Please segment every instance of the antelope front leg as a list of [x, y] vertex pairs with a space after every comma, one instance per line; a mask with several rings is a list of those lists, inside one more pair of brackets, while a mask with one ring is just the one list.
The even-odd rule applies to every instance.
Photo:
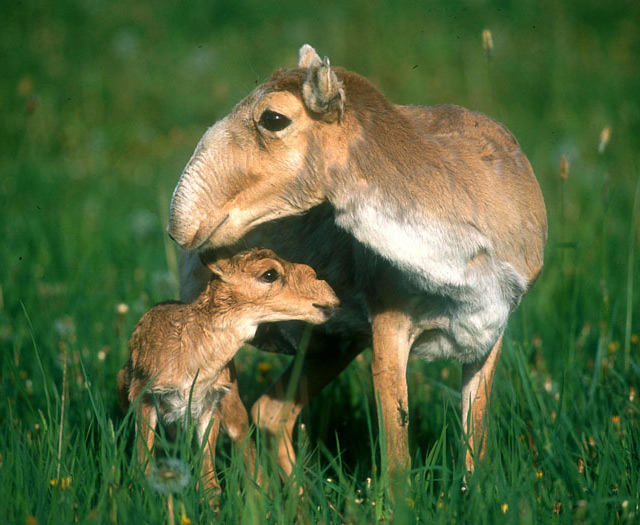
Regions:
[[485, 452], [486, 440], [485, 423], [486, 419], [488, 402], [491, 391], [494, 375], [501, 351], [502, 343], [502, 334], [485, 359], [477, 363], [462, 365], [462, 420], [463, 428], [467, 441], [465, 460], [467, 471], [473, 471], [476, 461], [482, 460]]
[[372, 371], [374, 391], [377, 401], [379, 398], [382, 420], [379, 424], [384, 431], [386, 446], [387, 471], [394, 476], [400, 474], [410, 467], [410, 459], [408, 447], [408, 396], [406, 376], [407, 363], [411, 344], [410, 334], [411, 322], [404, 313], [397, 311], [383, 311], [373, 315], [372, 322], [373, 343], [372, 354]]
[[137, 457], [141, 465], [146, 465], [145, 473], [150, 468], [150, 461], [148, 461], [153, 454], [152, 452], [155, 435], [155, 430], [157, 422], [157, 413], [155, 407], [144, 394], [143, 398], [139, 400], [139, 405], [137, 409], [137, 425], [138, 429], [137, 444]]
[[251, 410], [252, 418], [259, 428], [266, 431], [272, 444], [277, 452], [277, 462], [285, 476], [290, 476], [296, 457], [292, 441], [292, 436], [295, 422], [303, 407], [347, 366], [359, 352], [360, 347], [358, 343], [354, 342], [341, 352], [332, 355], [329, 349], [337, 346], [335, 339], [332, 346], [328, 339], [322, 339], [323, 349], [316, 353], [310, 350], [305, 358], [297, 387], [295, 391], [294, 399], [286, 400], [286, 391], [290, 381], [293, 365], [293, 361], [278, 380], [256, 401]]

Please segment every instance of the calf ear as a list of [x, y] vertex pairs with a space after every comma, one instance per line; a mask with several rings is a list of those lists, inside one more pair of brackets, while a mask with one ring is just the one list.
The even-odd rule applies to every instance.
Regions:
[[221, 280], [225, 280], [224, 261], [218, 260], [214, 260], [212, 252], [204, 251], [198, 253], [199, 258], [201, 263], [214, 274], [215, 277]]
[[338, 120], [342, 117], [345, 97], [343, 85], [338, 79], [335, 73], [331, 68], [329, 60], [326, 56], [322, 62], [318, 59], [312, 62], [308, 70], [307, 78], [303, 84], [302, 93], [303, 100], [309, 111], [317, 115], [323, 120], [327, 122], [334, 122]]
[[225, 274], [222, 268], [218, 263], [214, 262], [211, 262], [206, 265], [209, 270], [213, 273], [215, 277], [223, 281], [225, 280], [224, 278]]

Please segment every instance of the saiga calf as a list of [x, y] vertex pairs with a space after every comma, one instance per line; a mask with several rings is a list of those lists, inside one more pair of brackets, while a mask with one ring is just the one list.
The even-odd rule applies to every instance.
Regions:
[[156, 423], [160, 420], [168, 424], [186, 420], [190, 407], [200, 443], [205, 441], [202, 477], [209, 488], [215, 486], [214, 463], [216, 431], [205, 435], [220, 399], [229, 388], [229, 377], [222, 372], [243, 344], [253, 338], [259, 324], [273, 321], [300, 320], [315, 324], [324, 323], [340, 303], [328, 283], [317, 279], [314, 270], [305, 265], [288, 263], [269, 250], [251, 250], [207, 265], [213, 275], [203, 292], [190, 304], [175, 302], [157, 304], [144, 315], [135, 328], [129, 342], [130, 360], [118, 373], [118, 398], [124, 409], [138, 400], [137, 417], [137, 457], [143, 464], [153, 447]]

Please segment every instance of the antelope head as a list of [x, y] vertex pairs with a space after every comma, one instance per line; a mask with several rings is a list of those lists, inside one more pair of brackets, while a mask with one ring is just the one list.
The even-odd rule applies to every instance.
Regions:
[[255, 225], [286, 216], [300, 214], [325, 200], [327, 191], [326, 170], [346, 156], [348, 126], [343, 121], [345, 94], [343, 85], [326, 58], [322, 61], [310, 45], [303, 45], [297, 70], [276, 71], [270, 80], [258, 87], [236, 106], [230, 114], [209, 128], [201, 139], [180, 178], [172, 196], [168, 233], [182, 248], [195, 249], [206, 244], [214, 248], [233, 244]]

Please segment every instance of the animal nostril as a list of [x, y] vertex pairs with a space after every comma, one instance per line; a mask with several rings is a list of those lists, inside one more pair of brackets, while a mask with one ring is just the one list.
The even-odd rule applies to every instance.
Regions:
[[322, 311], [325, 315], [330, 315], [334, 313], [336, 309], [336, 307], [327, 305], [322, 305], [317, 303], [313, 303], [313, 306], [318, 309]]

